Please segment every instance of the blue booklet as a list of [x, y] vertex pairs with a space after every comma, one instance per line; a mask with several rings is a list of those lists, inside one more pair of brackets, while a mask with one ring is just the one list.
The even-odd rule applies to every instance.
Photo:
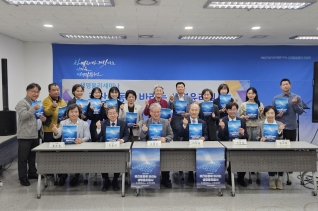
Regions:
[[220, 97], [220, 104], [221, 108], [225, 108], [227, 103], [231, 102], [231, 95], [227, 95], [229, 94], [225, 95], [222, 94], [218, 97]]
[[59, 107], [58, 110], [58, 120], [60, 121], [64, 120], [63, 119], [66, 115], [67, 106], [63, 106], [65, 107]]
[[236, 120], [234, 121], [230, 121], [228, 122], [229, 138], [232, 139], [239, 138], [240, 136], [239, 132], [238, 131], [240, 127], [241, 129], [241, 122], [240, 120]]
[[119, 139], [120, 127], [121, 126], [106, 126], [106, 142], [114, 142], [118, 140]]
[[187, 101], [177, 100], [175, 106], [175, 110], [177, 114], [179, 114], [186, 113], [187, 105]]
[[82, 112], [85, 116], [87, 113], [87, 109], [89, 102], [88, 100], [78, 99], [76, 99], [76, 104], [80, 106], [82, 108]]
[[204, 116], [211, 116], [212, 112], [214, 112], [213, 109], [213, 103], [212, 101], [210, 102], [202, 102], [201, 105], [202, 112]]
[[106, 100], [105, 102], [108, 108], [110, 107], [114, 107], [117, 108], [117, 103], [118, 105], [117, 99], [108, 99], [110, 100]]
[[41, 100], [37, 101], [33, 101], [32, 103], [32, 107], [33, 107], [37, 104], [41, 105], [40, 106], [40, 107], [37, 111], [36, 109], [35, 115], [36, 119], [40, 119], [40, 117], [44, 115], [44, 111], [43, 107], [42, 102]]
[[75, 140], [77, 137], [77, 126], [75, 125], [64, 125], [62, 131], [63, 142], [65, 142], [65, 144], [75, 144]]
[[246, 103], [246, 115], [249, 116], [249, 119], [258, 119], [258, 104], [254, 103]]
[[171, 109], [163, 108], [161, 108], [160, 114], [160, 118], [167, 119], [171, 118]]
[[157, 140], [162, 137], [162, 124], [150, 124], [149, 127], [149, 140]]
[[276, 98], [275, 101], [275, 106], [278, 113], [283, 112], [285, 116], [288, 112], [288, 98]]
[[199, 124], [189, 124], [189, 140], [198, 140], [201, 136], [202, 138], [202, 123], [197, 123]]
[[137, 125], [137, 113], [131, 112], [126, 112], [126, 121], [128, 125], [128, 127], [132, 128], [136, 123]]
[[278, 124], [264, 124], [264, 135], [266, 138], [266, 142], [275, 142], [278, 136]]
[[100, 114], [101, 110], [101, 100], [99, 99], [94, 99], [96, 98], [90, 100], [91, 105], [94, 107], [94, 114]]

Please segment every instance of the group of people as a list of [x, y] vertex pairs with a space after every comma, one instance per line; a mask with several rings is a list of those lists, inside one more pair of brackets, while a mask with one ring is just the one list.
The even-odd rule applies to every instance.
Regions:
[[[145, 107], [142, 111], [142, 106], [135, 103], [138, 94], [133, 90], [127, 90], [125, 95], [126, 103], [120, 101], [120, 90], [116, 87], [110, 87], [108, 95], [108, 99], [117, 99], [117, 107], [109, 106], [101, 101], [100, 111], [96, 111], [93, 104], [89, 103], [85, 112], [80, 105], [75, 104], [77, 99], [82, 99], [85, 87], [80, 84], [75, 84], [72, 89], [73, 99], [66, 103], [60, 96], [60, 89], [57, 83], [48, 84], [49, 95], [42, 102], [44, 113], [39, 119], [35, 118], [35, 113], [41, 107], [36, 102], [42, 88], [34, 82], [26, 87], [26, 97], [17, 103], [16, 108], [18, 116], [18, 128], [17, 137], [19, 142], [18, 157], [18, 165], [20, 184], [26, 186], [30, 185], [29, 179], [38, 179], [35, 164], [35, 153], [30, 150], [37, 146], [40, 138], [45, 142], [61, 142], [63, 125], [77, 125], [77, 137], [73, 143], [78, 144], [89, 141], [95, 142], [106, 141], [106, 127], [120, 126], [119, 139], [120, 143], [149, 140], [149, 124], [162, 124], [162, 137], [157, 139], [163, 143], [172, 141], [189, 141], [189, 124], [202, 124], [202, 134], [199, 139], [206, 141], [232, 141], [228, 128], [230, 121], [240, 121], [241, 125], [238, 130], [239, 138], [257, 141], [266, 141], [264, 134], [264, 124], [277, 124], [278, 130], [278, 138], [287, 139], [291, 141], [296, 141], [296, 114], [303, 114], [302, 99], [290, 91], [292, 85], [288, 79], [282, 79], [280, 83], [282, 93], [274, 97], [272, 105], [264, 106], [259, 100], [257, 90], [252, 87], [247, 90], [245, 101], [239, 106], [236, 99], [231, 98], [227, 104], [222, 106], [220, 96], [229, 93], [229, 88], [227, 84], [221, 84], [218, 88], [218, 97], [213, 100], [213, 93], [211, 89], [204, 89], [201, 94], [204, 102], [213, 102], [213, 112], [207, 116], [202, 110], [202, 103], [194, 100], [189, 96], [185, 95], [185, 82], [176, 83], [176, 94], [171, 95], [167, 101], [162, 98], [165, 89], [161, 86], [155, 86], [153, 90], [154, 98], [145, 101]], [[115, 173], [111, 182], [106, 172], [101, 176], [104, 178], [103, 191], [107, 191], [111, 186], [115, 191], [119, 190], [118, 181], [119, 173]], [[277, 172], [269, 172], [269, 184], [271, 189], [282, 189], [282, 172], [278, 172], [278, 177], [276, 178]], [[276, 98], [288, 98], [288, 113], [277, 112], [275, 102]], [[252, 119], [246, 114], [248, 104], [256, 104], [258, 108], [258, 114], [256, 119]], [[125, 120], [127, 111], [137, 113], [137, 123], [129, 127]], [[102, 99], [102, 90], [95, 86], [91, 91], [90, 99]], [[172, 187], [168, 172], [162, 172], [162, 183], [167, 189]], [[160, 117], [162, 108], [172, 109], [172, 116], [168, 120]], [[180, 113], [177, 109], [176, 102], [185, 101], [187, 106], [185, 112]], [[244, 179], [245, 172], [238, 172], [238, 183], [242, 186], [248, 186]], [[63, 118], [58, 118], [58, 108], [68, 106]], [[63, 173], [59, 177], [59, 185], [63, 186], [68, 175]], [[77, 185], [80, 174], [76, 174], [70, 183], [71, 187]], [[195, 182], [193, 172], [189, 172], [188, 182]], [[230, 173], [227, 182], [231, 184]], [[86, 178], [83, 183], [89, 183]], [[89, 125], [86, 121], [91, 120]]]

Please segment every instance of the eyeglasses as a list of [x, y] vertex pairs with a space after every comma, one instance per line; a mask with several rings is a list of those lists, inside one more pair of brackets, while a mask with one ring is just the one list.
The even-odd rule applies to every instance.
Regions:
[[33, 94], [40, 94], [40, 91], [28, 91], [31, 92]]

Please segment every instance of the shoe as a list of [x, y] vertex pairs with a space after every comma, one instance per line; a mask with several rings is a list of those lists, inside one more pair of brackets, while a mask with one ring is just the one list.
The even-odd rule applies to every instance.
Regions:
[[[38, 174], [34, 173], [36, 174], [28, 174], [28, 179], [38, 179]], [[42, 180], [44, 177], [42, 174], [41, 176]]]
[[61, 175], [59, 181], [59, 186], [64, 186], [65, 184], [65, 182], [68, 176], [66, 173], [65, 175]]
[[243, 187], [247, 187], [247, 183], [245, 182], [244, 178], [242, 179], [238, 179], [238, 184], [239, 184]]
[[161, 184], [166, 188], [172, 188], [172, 185], [171, 180], [162, 180]]
[[120, 190], [117, 180], [115, 182], [113, 179], [112, 184], [112, 186], [114, 191], [119, 191]]
[[24, 178], [20, 180], [20, 184], [23, 186], [30, 186], [30, 183], [28, 179], [26, 178]]
[[111, 183], [109, 179], [108, 179], [104, 181], [104, 186], [103, 184], [102, 191], [104, 192], [108, 191], [111, 186]]
[[276, 181], [276, 189], [281, 190], [283, 189], [282, 178], [280, 175]]
[[76, 186], [78, 183], [79, 177], [76, 176], [71, 180], [70, 185], [72, 187]]
[[269, 181], [269, 185], [270, 189], [274, 189], [272, 190], [276, 189], [276, 184], [275, 177], [274, 176], [270, 176]]
[[86, 180], [88, 179], [84, 180], [84, 184], [87, 185], [88, 184], [88, 180]]

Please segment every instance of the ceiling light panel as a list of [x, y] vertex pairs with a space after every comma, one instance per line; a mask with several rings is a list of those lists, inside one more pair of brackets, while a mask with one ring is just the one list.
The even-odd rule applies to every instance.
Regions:
[[93, 6], [110, 7], [115, 7], [114, 0], [2, 0], [5, 2], [12, 5], [32, 5], [51, 6]]
[[103, 35], [87, 34], [73, 34], [61, 33], [60, 36], [64, 37], [62, 38], [75, 39], [126, 39], [126, 35]]

